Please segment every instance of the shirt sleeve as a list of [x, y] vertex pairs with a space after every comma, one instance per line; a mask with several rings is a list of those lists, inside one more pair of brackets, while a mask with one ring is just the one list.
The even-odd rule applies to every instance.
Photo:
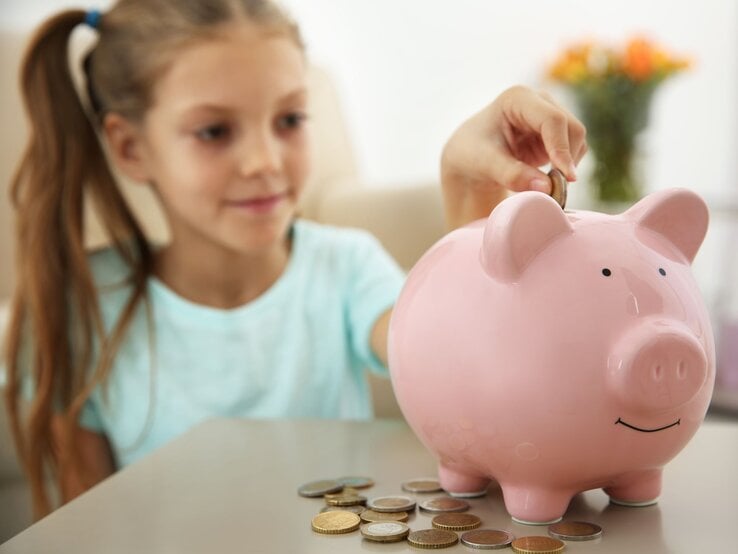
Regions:
[[378, 318], [395, 304], [405, 280], [404, 272], [390, 255], [386, 252], [377, 239], [367, 233], [362, 232], [352, 247], [350, 278], [348, 286], [348, 315], [352, 348], [359, 361], [374, 372], [387, 374], [388, 370], [372, 351], [370, 339], [372, 330]]

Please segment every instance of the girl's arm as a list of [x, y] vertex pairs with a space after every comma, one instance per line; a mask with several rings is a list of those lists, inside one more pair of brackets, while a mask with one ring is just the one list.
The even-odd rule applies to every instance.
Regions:
[[[78, 427], [75, 431], [77, 448], [80, 456], [80, 466], [86, 470], [83, 478], [78, 472], [65, 469], [66, 464], [61, 464], [58, 479], [63, 504], [68, 502], [115, 472], [115, 463], [111, 447], [105, 435], [93, 432], [84, 428]], [[63, 416], [53, 416], [51, 428], [54, 443], [59, 452], [68, 452], [66, 433], [64, 431], [65, 422]]]
[[546, 174], [537, 168], [548, 163], [562, 171], [569, 181], [576, 180], [575, 167], [587, 151], [584, 126], [572, 115], [560, 106], [547, 93], [539, 93], [521, 86], [517, 86], [504, 91], [491, 104], [462, 124], [445, 145], [441, 159], [441, 177], [447, 226], [450, 230], [488, 216], [493, 208], [512, 191], [537, 190], [550, 194], [550, 182]]
[[386, 368], [388, 365], [388, 347], [387, 343], [389, 324], [392, 312], [392, 309], [389, 309], [378, 318], [372, 330], [370, 340], [370, 344], [373, 352]]

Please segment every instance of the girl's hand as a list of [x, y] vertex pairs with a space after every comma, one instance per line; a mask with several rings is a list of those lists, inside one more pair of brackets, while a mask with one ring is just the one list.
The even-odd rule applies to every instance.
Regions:
[[535, 190], [550, 193], [550, 183], [547, 174], [536, 168], [548, 163], [562, 171], [569, 181], [576, 181], [576, 166], [587, 151], [584, 126], [571, 114], [556, 103], [548, 94], [535, 92], [525, 87], [515, 86], [503, 92], [488, 106], [462, 124], [451, 137], [444, 148], [441, 161], [441, 174], [447, 225], [451, 229], [488, 216], [492, 209], [512, 191]]

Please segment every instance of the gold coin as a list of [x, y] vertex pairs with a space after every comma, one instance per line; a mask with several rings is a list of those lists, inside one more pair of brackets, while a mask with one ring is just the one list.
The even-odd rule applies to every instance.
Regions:
[[328, 493], [335, 493], [343, 489], [343, 485], [337, 481], [333, 480], [318, 480], [320, 481], [315, 481], [301, 485], [298, 489], [298, 494], [305, 497], [318, 497], [323, 496]]
[[349, 495], [335, 496], [330, 498], [326, 498], [326, 504], [330, 506], [347, 506], [362, 505], [366, 504], [367, 500], [366, 496], [356, 495]]
[[564, 550], [565, 544], [561, 541], [554, 538], [543, 536], [528, 536], [514, 539], [511, 544], [513, 551], [519, 554], [556, 554]]
[[348, 511], [354, 513], [358, 515], [362, 514], [365, 510], [365, 507], [360, 505], [355, 505], [351, 506], [326, 506], [321, 509], [321, 513], [333, 511]]
[[469, 503], [463, 500], [449, 497], [438, 497], [422, 502], [419, 506], [421, 510], [432, 512], [462, 512], [468, 510], [470, 507]]
[[551, 197], [560, 205], [562, 209], [565, 209], [567, 198], [567, 191], [568, 183], [563, 173], [559, 170], [554, 168], [549, 171], [548, 176], [552, 184]]
[[312, 529], [316, 532], [326, 534], [339, 534], [352, 532], [359, 528], [360, 522], [360, 517], [356, 514], [346, 511], [332, 511], [320, 513], [313, 518], [311, 524]]
[[438, 480], [431, 478], [420, 478], [404, 482], [401, 486], [404, 491], [415, 493], [427, 493], [438, 492], [443, 490]]
[[369, 522], [397, 521], [404, 522], [408, 520], [409, 516], [408, 512], [403, 511], [397, 512], [380, 512], [370, 509], [366, 509], [360, 513], [362, 521]]
[[436, 529], [426, 529], [413, 532], [409, 534], [407, 539], [409, 544], [417, 548], [430, 549], [438, 549], [452, 546], [458, 542], [458, 538], [457, 534], [451, 531]]
[[578, 541], [583, 541], [596, 539], [602, 536], [602, 528], [598, 525], [592, 523], [579, 521], [563, 521], [549, 526], [548, 531], [551, 536], [561, 540]]
[[416, 503], [412, 498], [404, 496], [385, 496], [383, 497], [376, 497], [369, 500], [367, 504], [368, 507], [378, 512], [394, 512], [409, 511], [415, 509]]
[[356, 476], [344, 476], [335, 480], [347, 487], [350, 487], [356, 489], [362, 489], [370, 487], [374, 485], [374, 481], [370, 477]]
[[500, 549], [507, 548], [515, 538], [511, 533], [505, 531], [493, 529], [480, 529], [467, 532], [461, 535], [461, 542], [466, 546], [477, 549]]
[[378, 542], [395, 542], [403, 540], [408, 536], [410, 529], [408, 525], [398, 522], [386, 521], [384, 522], [376, 522], [364, 524], [360, 528], [362, 536], [370, 540]]
[[481, 519], [477, 516], [472, 514], [454, 513], [445, 513], [433, 517], [432, 524], [434, 528], [456, 531], [462, 531], [474, 529], [481, 525]]

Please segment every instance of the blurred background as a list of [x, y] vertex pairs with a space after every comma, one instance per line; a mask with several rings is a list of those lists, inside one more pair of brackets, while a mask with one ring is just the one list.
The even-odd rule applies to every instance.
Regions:
[[[647, 192], [673, 186], [689, 187], [702, 195], [711, 207], [712, 220], [709, 235], [695, 263], [696, 276], [711, 309], [722, 360], [716, 404], [738, 411], [738, 269], [735, 262], [738, 231], [738, 3], [733, 0], [706, 0], [698, 5], [688, 0], [622, 0], [615, 2], [520, 0], [513, 2], [470, 0], [443, 2], [380, 0], [283, 0], [284, 4], [301, 25], [311, 61], [329, 72], [337, 88], [361, 180], [369, 186], [392, 186], [437, 180], [440, 149], [456, 126], [512, 84], [520, 83], [547, 90], [573, 111], [577, 108], [567, 90], [546, 76], [551, 63], [572, 43], [586, 40], [619, 46], [635, 35], [644, 36], [689, 59], [692, 67], [665, 81], [654, 94], [646, 129], [639, 135], [638, 169]], [[4, 46], [0, 51], [0, 117], [6, 128], [0, 139], [3, 153], [0, 180], [5, 185], [23, 146], [23, 122], [15, 78], [23, 36], [55, 10], [81, 5], [68, 0], [10, 0], [0, 6], [0, 30]], [[579, 182], [571, 186], [569, 208], [587, 208], [591, 203], [586, 181], [593, 162], [589, 154], [581, 166]], [[7, 295], [13, 283], [9, 260], [0, 260], [0, 298]], [[0, 212], [0, 242], [11, 243], [10, 215], [4, 206]], [[100, 0], [94, 7], [104, 10], [112, 2]]]

